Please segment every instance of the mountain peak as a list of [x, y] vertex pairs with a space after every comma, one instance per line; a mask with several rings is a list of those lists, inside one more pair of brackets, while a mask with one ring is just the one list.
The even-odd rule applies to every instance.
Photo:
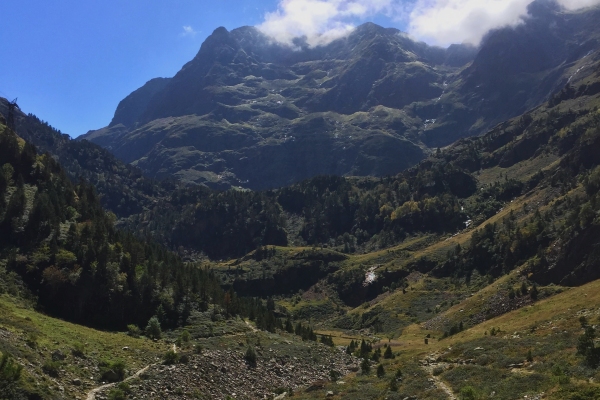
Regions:
[[213, 32], [211, 36], [221, 35], [225, 35], [229, 33], [229, 32], [225, 27], [221, 26], [217, 28], [213, 31]]
[[[445, 49], [414, 41], [396, 29], [388, 29], [373, 23], [362, 24], [345, 37], [322, 46], [300, 45], [293, 47], [282, 44], [255, 27], [243, 27], [231, 30], [219, 27], [204, 42], [197, 56], [170, 80], [151, 82], [120, 105], [111, 129], [87, 137], [111, 149], [126, 162], [133, 162], [153, 177], [174, 175], [186, 181], [206, 184], [215, 187], [241, 186], [253, 189], [273, 188], [321, 174], [391, 175], [421, 160], [427, 147], [443, 147], [462, 136], [482, 133], [485, 129], [539, 104], [559, 85], [570, 66], [563, 60], [577, 60], [595, 48], [595, 37], [599, 35], [596, 12], [582, 14], [555, 13], [551, 18], [527, 18], [520, 27], [495, 30], [479, 47], [455, 45]], [[316, 116], [327, 123], [314, 124]]]

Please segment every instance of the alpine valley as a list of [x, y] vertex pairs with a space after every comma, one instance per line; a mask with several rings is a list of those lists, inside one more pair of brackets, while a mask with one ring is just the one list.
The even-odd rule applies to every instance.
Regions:
[[596, 341], [600, 310], [600, 7], [568, 12], [550, 0], [531, 3], [528, 16], [520, 26], [491, 31], [478, 47], [454, 45], [444, 49], [416, 42], [397, 30], [366, 24], [328, 45], [311, 47], [299, 38], [293, 48], [275, 42], [255, 28], [216, 29], [197, 54], [174, 78], [155, 78], [120, 102], [109, 126], [73, 140], [32, 114], [9, 110], [9, 101], [0, 100], [0, 177], [0, 399], [483, 399], [600, 399], [600, 348]]

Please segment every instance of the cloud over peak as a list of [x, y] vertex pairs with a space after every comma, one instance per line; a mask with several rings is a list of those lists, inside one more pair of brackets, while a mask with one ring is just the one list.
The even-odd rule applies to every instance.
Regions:
[[414, 36], [429, 43], [443, 45], [465, 42], [478, 45], [484, 35], [492, 29], [508, 26], [520, 25], [527, 14], [527, 8], [532, 0], [431, 0], [417, 2], [410, 15], [408, 30]]
[[[417, 0], [414, 5], [409, 18], [408, 32], [414, 36], [431, 44], [446, 45], [453, 43], [467, 43], [478, 45], [485, 34], [491, 30], [506, 27], [514, 27], [524, 22], [528, 15], [528, 7], [534, 0]], [[555, 0], [559, 4], [570, 11], [600, 4], [600, 0]]]
[[[291, 45], [294, 38], [305, 37], [308, 44], [312, 46], [323, 45], [346, 35], [354, 29], [356, 21], [383, 14], [396, 21], [406, 29], [411, 36], [428, 43], [443, 46], [455, 43], [469, 43], [478, 45], [486, 33], [493, 29], [518, 26], [526, 19], [528, 6], [534, 0], [280, 0], [277, 10], [266, 14], [264, 21], [257, 27], [278, 42]], [[566, 9], [573, 10], [600, 4], [600, 0], [554, 0]]]
[[383, 13], [390, 15], [397, 11], [399, 2], [391, 0], [281, 0], [276, 11], [267, 13], [264, 22], [257, 27], [277, 41], [282, 43], [291, 44], [294, 38], [305, 37], [309, 45], [314, 46], [328, 43], [347, 34], [354, 28], [353, 20]]

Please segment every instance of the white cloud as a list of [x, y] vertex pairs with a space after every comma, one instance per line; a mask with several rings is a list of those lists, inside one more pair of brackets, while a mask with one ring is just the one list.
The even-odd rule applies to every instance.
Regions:
[[527, 7], [532, 0], [419, 0], [410, 15], [409, 31], [411, 35], [432, 44], [445, 45], [466, 42], [478, 45], [483, 36], [492, 29], [507, 26], [515, 26], [523, 22], [523, 18], [527, 15]]
[[183, 30], [181, 34], [182, 37], [194, 37], [197, 33], [191, 26], [187, 25], [185, 26], [183, 26]]
[[[411, 36], [430, 44], [443, 45], [466, 42], [478, 45], [486, 33], [493, 29], [509, 26], [513, 27], [522, 23], [527, 17], [527, 7], [533, 0], [280, 0], [277, 10], [266, 14], [264, 22], [257, 27], [278, 42], [291, 44], [294, 38], [305, 36], [309, 45], [316, 46], [328, 43], [349, 33], [355, 27], [354, 22], [379, 14], [384, 14], [403, 23]], [[600, 4], [600, 0], [555, 0], [569, 11]]]
[[600, 4], [600, 0], [557, 0], [559, 4], [570, 10], [575, 10], [583, 8], [588, 7], [594, 6]]
[[382, 13], [389, 15], [397, 13], [402, 2], [395, 0], [281, 0], [276, 11], [265, 14], [265, 21], [257, 27], [280, 43], [291, 44], [293, 39], [299, 37], [306, 37], [308, 44], [314, 46], [328, 43], [349, 33], [354, 27], [352, 20], [359, 18], [364, 18]]
[[[523, 22], [527, 17], [527, 7], [533, 0], [417, 0], [410, 16], [409, 30], [410, 34], [431, 44], [446, 45], [465, 42], [478, 45], [485, 34], [493, 29], [509, 26], [514, 27]], [[557, 0], [559, 4], [570, 10], [574, 10], [600, 4], [600, 0]]]

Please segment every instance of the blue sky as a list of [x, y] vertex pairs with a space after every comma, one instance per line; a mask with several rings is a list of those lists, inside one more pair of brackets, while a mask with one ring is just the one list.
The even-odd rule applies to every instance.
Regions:
[[[278, 0], [251, 1], [247, 0], [171, 0], [167, 1], [149, 0], [7, 0], [1, 5], [2, 21], [0, 28], [0, 96], [12, 99], [17, 97], [22, 111], [36, 115], [63, 132], [74, 136], [105, 126], [109, 123], [120, 100], [152, 78], [173, 76], [185, 63], [194, 57], [207, 35], [220, 25], [230, 29], [245, 25], [256, 25], [263, 22], [265, 13], [277, 10]], [[374, 18], [377, 22], [390, 26], [392, 21], [381, 16]], [[195, 33], [185, 32], [184, 27], [191, 27]]]

